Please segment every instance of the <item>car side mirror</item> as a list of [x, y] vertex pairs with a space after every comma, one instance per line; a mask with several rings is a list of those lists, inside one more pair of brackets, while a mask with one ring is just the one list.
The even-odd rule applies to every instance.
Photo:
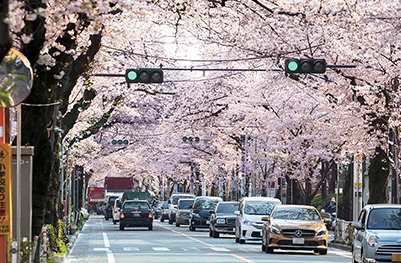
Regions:
[[239, 214], [240, 216], [240, 211], [235, 211], [234, 214], [238, 216]]
[[363, 228], [363, 224], [361, 222], [357, 221], [353, 221], [351, 225], [353, 226], [351, 227], [355, 227], [354, 228], [359, 230]]

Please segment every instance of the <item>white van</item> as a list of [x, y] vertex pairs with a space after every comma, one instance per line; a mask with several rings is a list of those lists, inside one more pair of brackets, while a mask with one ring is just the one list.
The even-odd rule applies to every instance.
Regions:
[[174, 224], [172, 223], [176, 221], [176, 215], [178, 200], [181, 199], [195, 199], [195, 195], [191, 194], [178, 193], [171, 195], [171, 196], [168, 201], [169, 207], [169, 224]]
[[234, 212], [237, 216], [235, 226], [235, 241], [238, 243], [245, 243], [246, 240], [262, 240], [262, 229], [265, 222], [262, 221], [262, 217], [269, 216], [275, 206], [281, 204], [281, 201], [279, 199], [266, 197], [245, 197], [241, 199], [239, 206], [239, 211]]

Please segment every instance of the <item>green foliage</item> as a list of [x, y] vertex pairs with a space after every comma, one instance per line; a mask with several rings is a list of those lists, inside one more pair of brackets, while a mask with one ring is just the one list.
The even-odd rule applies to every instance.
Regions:
[[58, 223], [56, 228], [55, 228], [51, 225], [46, 225], [48, 230], [49, 238], [49, 244], [52, 255], [62, 255], [66, 253], [67, 251], [67, 247], [66, 245], [68, 244], [69, 240], [65, 233], [66, 233], [66, 227], [65, 223], [61, 220], [58, 220]]
[[26, 240], [21, 240], [20, 245], [20, 258], [21, 262], [28, 262], [32, 251], [33, 243], [25, 239]]

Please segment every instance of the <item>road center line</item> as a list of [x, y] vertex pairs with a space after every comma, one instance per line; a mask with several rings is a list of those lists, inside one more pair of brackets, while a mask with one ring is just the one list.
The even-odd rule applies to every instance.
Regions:
[[110, 244], [106, 233], [102, 233], [103, 235], [104, 244], [106, 248], [109, 248], [110, 246]]

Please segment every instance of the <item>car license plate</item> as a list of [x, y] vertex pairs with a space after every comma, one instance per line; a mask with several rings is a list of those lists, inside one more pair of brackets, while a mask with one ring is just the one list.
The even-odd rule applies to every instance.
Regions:
[[293, 238], [293, 241], [292, 239], [293, 244], [304, 244], [304, 238]]
[[392, 254], [392, 262], [401, 262], [401, 254]]

